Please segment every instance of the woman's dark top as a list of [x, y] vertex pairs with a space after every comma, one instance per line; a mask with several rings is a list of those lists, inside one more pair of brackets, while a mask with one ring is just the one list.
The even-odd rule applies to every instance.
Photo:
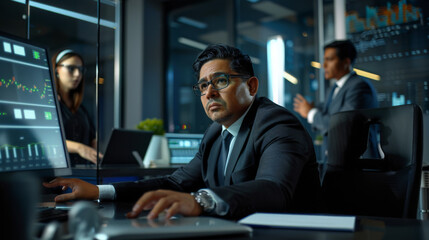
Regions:
[[[61, 101], [60, 102], [61, 112], [65, 135], [66, 140], [69, 140], [85, 144], [85, 145], [90, 146], [93, 139], [95, 139], [95, 128], [92, 122], [86, 109], [81, 105], [78, 109], [76, 113], [72, 113], [70, 109]], [[77, 164], [92, 164], [87, 160], [74, 153], [69, 153], [70, 157], [71, 165], [74, 166]]]

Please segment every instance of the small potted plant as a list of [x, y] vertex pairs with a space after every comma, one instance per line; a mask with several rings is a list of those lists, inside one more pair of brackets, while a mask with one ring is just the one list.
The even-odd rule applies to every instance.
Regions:
[[165, 131], [164, 128], [164, 124], [162, 119], [154, 118], [148, 118], [143, 121], [142, 121], [137, 125], [137, 129], [147, 131], [151, 131], [155, 134], [153, 135], [164, 135]]
[[152, 118], [147, 118], [139, 123], [137, 126], [137, 129], [146, 131], [150, 131], [154, 133], [150, 143], [147, 150], [143, 161], [144, 167], [164, 167], [169, 165], [170, 154], [169, 151], [167, 140], [164, 135], [165, 133], [163, 121], [162, 119]]

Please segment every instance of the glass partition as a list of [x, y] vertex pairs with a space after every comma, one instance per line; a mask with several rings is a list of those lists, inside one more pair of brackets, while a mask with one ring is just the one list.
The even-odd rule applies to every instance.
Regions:
[[[59, 1], [39, 0], [30, 2], [30, 39], [40, 43], [47, 47], [51, 57], [60, 49], [72, 49], [83, 56], [87, 70], [84, 75], [84, 96], [82, 105], [86, 108], [94, 124], [96, 119], [96, 84], [95, 80], [96, 72], [97, 21], [97, 1], [78, 0], [74, 1]], [[118, 93], [119, 71], [119, 35], [119, 28], [121, 0], [102, 0], [100, 6], [101, 25], [100, 30], [100, 62], [99, 75], [101, 79], [99, 87], [99, 134], [100, 150], [104, 152], [112, 128], [120, 126], [118, 120], [119, 109], [112, 107], [118, 105], [119, 98]], [[27, 34], [27, 9], [24, 0], [0, 1], [0, 31], [25, 38]]]

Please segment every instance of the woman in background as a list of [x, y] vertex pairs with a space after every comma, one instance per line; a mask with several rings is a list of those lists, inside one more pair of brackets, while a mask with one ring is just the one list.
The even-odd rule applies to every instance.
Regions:
[[55, 73], [54, 76], [56, 88], [60, 105], [67, 146], [70, 156], [72, 166], [79, 164], [96, 163], [97, 157], [95, 133], [95, 129], [87, 111], [82, 104], [84, 89], [84, 62], [81, 56], [72, 50], [67, 49], [57, 53], [53, 56], [52, 61]]

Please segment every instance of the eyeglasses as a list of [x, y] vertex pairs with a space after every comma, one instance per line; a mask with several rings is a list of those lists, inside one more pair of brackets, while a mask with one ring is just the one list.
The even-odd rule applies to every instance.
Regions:
[[81, 73], [83, 74], [86, 70], [86, 68], [82, 66], [73, 65], [69, 65], [61, 64], [59, 65], [57, 66], [59, 66], [67, 68], [67, 69], [71, 75], [72, 74], [74, 73], [76, 69]]
[[206, 95], [207, 90], [210, 84], [212, 85], [214, 90], [220, 90], [225, 88], [229, 86], [230, 82], [230, 78], [235, 78], [233, 77], [239, 78], [248, 79], [252, 76], [246, 75], [242, 75], [224, 74], [220, 74], [210, 81], [204, 80], [200, 80], [197, 84], [193, 85], [193, 90], [194, 94], [198, 96], [202, 96]]

